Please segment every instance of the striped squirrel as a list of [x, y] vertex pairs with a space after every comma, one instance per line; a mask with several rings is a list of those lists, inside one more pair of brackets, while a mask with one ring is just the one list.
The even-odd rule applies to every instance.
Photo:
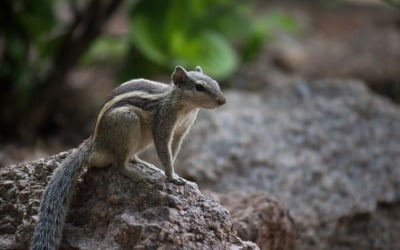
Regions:
[[138, 163], [149, 164], [137, 158], [137, 154], [146, 148], [153, 142], [160, 160], [164, 168], [167, 179], [175, 184], [182, 185], [186, 182], [174, 173], [173, 163], [180, 149], [182, 141], [196, 118], [199, 108], [211, 109], [222, 105], [226, 102], [217, 82], [203, 73], [198, 65], [194, 71], [187, 71], [178, 65], [173, 73], [171, 85], [143, 79], [132, 80], [121, 85], [114, 90], [99, 112], [92, 135], [68, 156], [55, 171], [43, 195], [39, 210], [39, 218], [32, 238], [31, 249], [36, 250], [53, 250], [58, 248], [62, 235], [62, 230], [69, 203], [78, 178], [85, 168], [114, 166], [124, 174], [133, 179], [142, 178], [132, 169], [127, 166], [130, 161]]

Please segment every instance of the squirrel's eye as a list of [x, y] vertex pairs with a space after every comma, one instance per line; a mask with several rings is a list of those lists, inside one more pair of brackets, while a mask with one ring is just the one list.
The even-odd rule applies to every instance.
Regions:
[[205, 90], [204, 86], [203, 86], [200, 84], [196, 84], [195, 88], [196, 88], [197, 91], [204, 92]]

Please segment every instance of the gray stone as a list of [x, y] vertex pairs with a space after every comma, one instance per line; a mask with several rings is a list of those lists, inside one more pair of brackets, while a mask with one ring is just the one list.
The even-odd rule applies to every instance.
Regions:
[[[180, 174], [199, 183], [201, 188], [207, 188], [217, 192], [226, 192], [265, 193], [275, 196], [286, 204], [301, 228], [300, 249], [362, 249], [395, 249], [390, 247], [395, 246], [400, 250], [400, 238], [394, 236], [393, 229], [399, 235], [399, 216], [394, 217], [390, 223], [382, 223], [380, 227], [381, 220], [390, 220], [391, 213], [382, 213], [381, 203], [396, 207], [400, 198], [400, 108], [389, 101], [373, 94], [361, 82], [350, 80], [323, 80], [310, 83], [301, 81], [285, 86], [271, 86], [261, 93], [227, 92], [227, 103], [223, 108], [209, 112], [201, 112], [198, 120], [184, 143], [176, 165]], [[385, 233], [370, 234], [367, 230], [350, 231], [353, 223], [385, 229]], [[339, 247], [342, 238], [351, 237], [351, 240], [344, 240], [349, 247]], [[360, 244], [371, 241], [382, 243], [381, 248], [373, 247], [377, 244]]]

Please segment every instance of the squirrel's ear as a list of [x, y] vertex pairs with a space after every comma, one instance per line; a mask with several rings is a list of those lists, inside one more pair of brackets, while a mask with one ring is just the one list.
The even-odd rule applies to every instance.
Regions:
[[202, 68], [200, 66], [196, 66], [195, 71], [200, 72], [198, 73], [203, 73]]
[[173, 73], [172, 72], [172, 77], [171, 77], [174, 84], [178, 85], [184, 83], [188, 80], [188, 76], [186, 71], [183, 67], [179, 66], [176, 66], [176, 67]]

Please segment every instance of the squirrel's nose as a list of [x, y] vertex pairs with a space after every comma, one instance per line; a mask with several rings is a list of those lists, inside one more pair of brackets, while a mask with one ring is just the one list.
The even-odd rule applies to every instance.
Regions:
[[220, 105], [222, 105], [226, 103], [226, 99], [224, 97], [220, 97], [217, 99], [217, 103]]

